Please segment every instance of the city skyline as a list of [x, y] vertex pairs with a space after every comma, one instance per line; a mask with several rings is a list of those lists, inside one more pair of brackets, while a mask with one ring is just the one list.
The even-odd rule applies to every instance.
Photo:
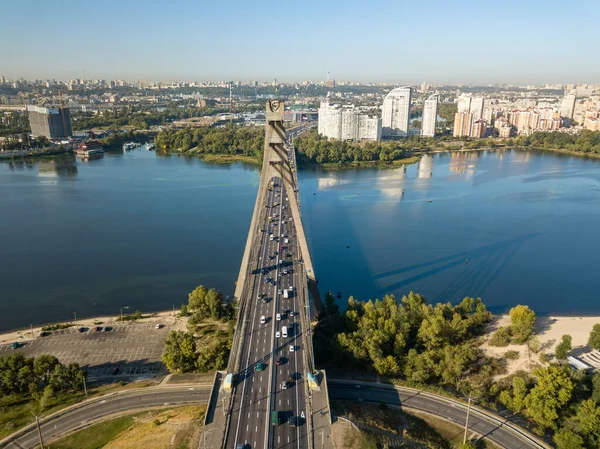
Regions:
[[[531, 1], [524, 5], [512, 0], [491, 14], [477, 2], [467, 1], [452, 5], [434, 0], [421, 4], [382, 2], [369, 8], [355, 2], [306, 3], [301, 6], [280, 4], [275, 15], [270, 2], [218, 4], [139, 2], [118, 3], [112, 0], [104, 2], [100, 11], [95, 5], [67, 0], [60, 6], [38, 0], [2, 5], [3, 15], [8, 19], [0, 30], [0, 39], [11, 44], [0, 47], [1, 75], [13, 78], [56, 78], [180, 80], [273, 79], [284, 82], [325, 79], [329, 70], [333, 79], [363, 82], [415, 84], [425, 80], [432, 83], [476, 85], [503, 83], [519, 85], [549, 83], [600, 83], [600, 62], [596, 57], [595, 19], [600, 11], [600, 3], [586, 0], [571, 3], [573, 17], [567, 20], [563, 5], [555, 1]], [[563, 36], [578, 36], [574, 39], [554, 39], [552, 45], [540, 46], [534, 44], [556, 34], [558, 29]], [[285, 64], [264, 64], [285, 54]], [[410, 36], [419, 36], [409, 46]], [[31, 24], [50, 23], [45, 27]]]

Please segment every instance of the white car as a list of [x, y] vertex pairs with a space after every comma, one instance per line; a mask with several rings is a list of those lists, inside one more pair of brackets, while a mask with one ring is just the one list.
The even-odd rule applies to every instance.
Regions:
[[280, 338], [280, 331], [276, 331], [276, 335], [275, 333], [276, 338]]
[[260, 324], [265, 324], [266, 322], [266, 318], [265, 316], [261, 316], [260, 320]]
[[294, 288], [293, 286], [289, 286], [288, 290], [289, 292], [293, 292]]
[[294, 345], [290, 345], [289, 347], [289, 351], [291, 352], [295, 352], [295, 347]]
[[276, 315], [276, 321], [281, 321], [281, 315], [282, 314], [278, 313]]

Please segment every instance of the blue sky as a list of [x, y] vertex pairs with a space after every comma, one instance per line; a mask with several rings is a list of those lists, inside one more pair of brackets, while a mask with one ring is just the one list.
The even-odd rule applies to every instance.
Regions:
[[282, 81], [323, 80], [329, 68], [332, 78], [341, 80], [410, 83], [418, 82], [480, 84], [497, 83], [558, 83], [581, 82], [600, 83], [599, 0], [478, 0], [363, 1], [313, 0], [290, 1], [236, 0], [223, 1], [87, 0], [0, 0], [0, 74], [9, 77], [70, 79], [81, 78], [164, 80], [270, 80], [274, 78]]

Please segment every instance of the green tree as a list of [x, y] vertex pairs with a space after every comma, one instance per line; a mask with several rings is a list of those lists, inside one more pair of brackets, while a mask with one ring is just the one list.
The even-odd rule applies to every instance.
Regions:
[[563, 335], [559, 344], [557, 345], [555, 353], [557, 359], [561, 360], [565, 360], [572, 348], [572, 337], [567, 334]]
[[501, 347], [505, 347], [509, 345], [511, 341], [511, 333], [509, 327], [500, 327], [497, 331], [493, 333], [488, 342], [490, 346]]
[[557, 449], [585, 449], [584, 442], [583, 438], [573, 431], [566, 428], [560, 428], [554, 435], [553, 439], [556, 445]]
[[533, 373], [537, 379], [536, 385], [531, 390], [525, 400], [527, 414], [542, 427], [556, 428], [559, 412], [568, 402], [571, 398], [574, 387], [574, 384], [568, 373], [568, 368], [552, 365], [548, 367], [536, 369]]
[[526, 398], [529, 390], [526, 379], [521, 376], [515, 376], [512, 381], [512, 394], [507, 390], [502, 390], [499, 396], [499, 401], [509, 409], [516, 413], [520, 413], [526, 408]]
[[518, 305], [510, 309], [511, 327], [511, 332], [514, 342], [518, 344], [522, 344], [528, 339], [532, 332], [535, 325], [536, 319], [535, 312], [531, 310], [528, 306], [522, 305]]
[[594, 325], [590, 334], [588, 342], [589, 346], [596, 350], [600, 350], [600, 323]]
[[600, 404], [600, 374], [594, 374], [592, 377], [592, 394], [591, 398], [597, 403]]
[[400, 371], [400, 367], [398, 363], [394, 357], [390, 355], [386, 356], [388, 357], [380, 358], [374, 362], [374, 367], [378, 374], [384, 376], [397, 376]]
[[588, 442], [590, 447], [600, 447], [600, 407], [591, 399], [580, 402], [577, 412], [574, 418], [576, 432], [584, 437]]
[[162, 358], [169, 371], [174, 372], [190, 372], [195, 369], [197, 357], [196, 350], [196, 343], [192, 334], [180, 331], [170, 331], [165, 342], [165, 347]]

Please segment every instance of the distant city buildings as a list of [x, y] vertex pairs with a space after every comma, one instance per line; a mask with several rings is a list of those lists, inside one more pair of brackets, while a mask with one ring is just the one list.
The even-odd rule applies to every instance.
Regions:
[[409, 87], [400, 87], [394, 89], [388, 93], [383, 102], [382, 121], [382, 133], [383, 137], [406, 137], [409, 133], [409, 127], [410, 109], [412, 94], [412, 89]]
[[422, 124], [422, 128], [421, 135], [425, 137], [434, 137], [436, 132], [437, 116], [437, 109], [438, 97], [435, 95], [431, 95], [428, 99], [424, 101], [423, 109]]
[[361, 112], [353, 106], [337, 105], [332, 105], [327, 102], [322, 102], [319, 109], [318, 120], [318, 133], [326, 137], [341, 140], [351, 140], [355, 141], [370, 140], [375, 141], [381, 139], [382, 132], [381, 121], [379, 118], [370, 116]]
[[56, 107], [44, 107], [32, 105], [27, 105], [27, 109], [32, 133], [33, 137], [43, 136], [49, 139], [56, 139], [72, 137], [72, 130], [69, 109]]

